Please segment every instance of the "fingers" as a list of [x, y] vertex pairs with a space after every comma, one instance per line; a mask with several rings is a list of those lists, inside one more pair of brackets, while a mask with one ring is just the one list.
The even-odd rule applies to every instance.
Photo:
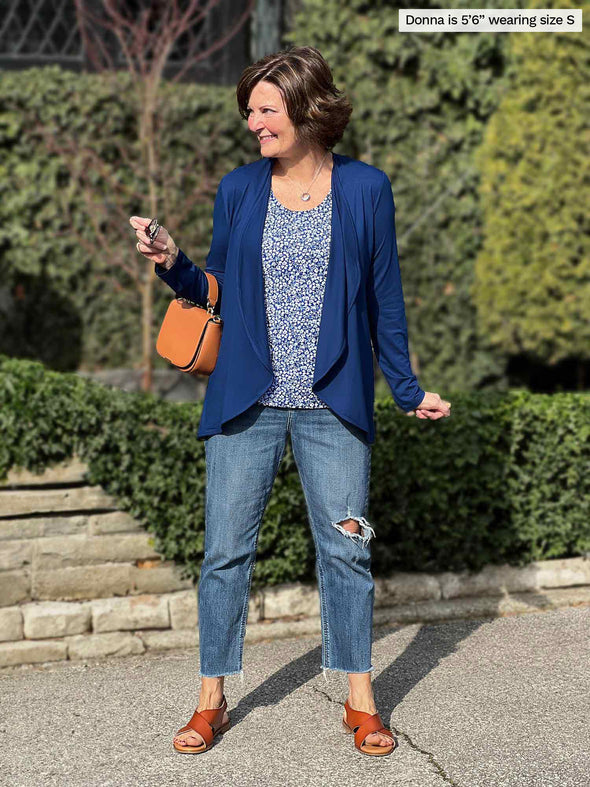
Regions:
[[131, 216], [129, 222], [136, 232], [136, 236], [139, 242], [136, 247], [141, 253], [152, 252], [158, 252], [167, 250], [168, 246], [168, 234], [164, 227], [160, 226], [157, 238], [152, 244], [146, 230], [152, 219], [143, 217]]
[[164, 263], [167, 259], [166, 255], [161, 252], [150, 247], [147, 247], [139, 242], [137, 242], [136, 247], [137, 251], [144, 255], [148, 259], [155, 262], [160, 263]]
[[153, 248], [154, 247], [149, 246], [144, 243], [138, 241], [136, 244], [137, 251], [150, 257], [161, 254], [161, 250]]
[[[144, 238], [149, 242], [149, 237], [147, 230], [152, 220], [148, 218], [133, 216], [129, 218], [130, 225], [136, 230], [136, 234]], [[160, 236], [164, 230], [162, 226], [158, 224], [158, 231], [157, 235]]]
[[148, 246], [150, 250], [165, 250], [167, 247], [167, 241], [165, 240], [165, 236], [163, 228], [159, 234], [158, 239], [151, 243], [149, 237], [145, 232], [140, 230], [136, 230], [136, 236], [138, 239], [144, 246]]
[[135, 229], [142, 229], [146, 228], [149, 224], [151, 220], [150, 218], [147, 218], [135, 216], [131, 216], [129, 219], [131, 226]]
[[436, 418], [449, 416], [451, 403], [443, 400], [439, 394], [433, 393], [435, 394], [430, 394], [430, 401], [427, 402], [425, 409], [429, 410], [433, 413], [437, 414]]
[[408, 412], [407, 415], [414, 415], [418, 418], [422, 420], [437, 420], [443, 417], [447, 417], [446, 413], [442, 411], [433, 409], [420, 409]]
[[421, 418], [427, 417], [431, 420], [437, 420], [442, 417], [448, 417], [451, 413], [451, 402], [443, 400], [438, 393], [426, 392], [422, 402], [416, 409], [416, 414]]

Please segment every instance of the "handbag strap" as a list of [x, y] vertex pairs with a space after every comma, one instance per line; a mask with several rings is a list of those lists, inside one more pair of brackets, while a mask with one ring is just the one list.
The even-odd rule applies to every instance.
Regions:
[[219, 290], [217, 281], [215, 277], [211, 273], [205, 272], [209, 284], [208, 295], [208, 299], [210, 304], [214, 308], [217, 302], [218, 298]]

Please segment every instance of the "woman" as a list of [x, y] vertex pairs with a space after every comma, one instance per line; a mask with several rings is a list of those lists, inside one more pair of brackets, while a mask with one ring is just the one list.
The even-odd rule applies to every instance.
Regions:
[[[406, 322], [395, 236], [393, 195], [388, 177], [379, 169], [330, 151], [341, 138], [353, 108], [333, 83], [330, 68], [315, 47], [290, 47], [245, 68], [237, 88], [238, 109], [259, 141], [261, 158], [222, 177], [215, 200], [212, 241], [205, 268], [218, 279], [220, 297], [216, 306], [225, 324], [216, 367], [209, 379], [198, 434], [205, 442], [207, 475], [205, 552], [199, 582], [200, 699], [191, 721], [174, 737], [174, 748], [187, 754], [207, 751], [216, 735], [230, 726], [224, 689], [224, 675], [243, 674], [242, 657], [250, 588], [260, 523], [290, 433], [314, 539], [322, 625], [322, 669], [347, 673], [349, 690], [343, 717], [344, 730], [355, 731], [355, 747], [368, 755], [390, 754], [396, 743], [377, 712], [371, 685], [371, 655], [374, 585], [370, 569], [370, 538], [376, 534], [367, 521], [371, 445], [374, 440], [374, 381], [371, 343], [398, 406], [410, 414], [433, 420], [450, 415], [450, 403], [420, 388], [409, 362]], [[152, 243], [145, 231], [150, 219], [132, 216], [139, 251], [155, 264], [155, 272], [179, 295], [205, 306], [209, 286], [204, 273], [187, 258], [163, 227]]]

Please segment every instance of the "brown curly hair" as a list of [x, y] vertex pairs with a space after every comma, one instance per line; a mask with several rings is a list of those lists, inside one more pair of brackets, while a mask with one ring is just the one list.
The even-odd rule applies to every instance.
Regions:
[[240, 114], [245, 119], [249, 118], [247, 107], [252, 90], [259, 81], [263, 80], [273, 84], [281, 90], [287, 113], [294, 126], [297, 140], [302, 144], [312, 146], [316, 145], [329, 150], [342, 139], [343, 133], [349, 121], [353, 108], [347, 97], [335, 87], [330, 67], [317, 48], [308, 46], [300, 47], [292, 46], [286, 49], [266, 56], [244, 69], [236, 89], [236, 96]]

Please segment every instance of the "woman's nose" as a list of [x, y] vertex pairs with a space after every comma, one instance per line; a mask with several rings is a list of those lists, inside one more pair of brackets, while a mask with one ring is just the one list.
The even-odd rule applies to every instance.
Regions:
[[259, 131], [264, 128], [264, 124], [261, 118], [256, 118], [251, 114], [249, 121], [249, 125], [251, 130], [255, 133]]

